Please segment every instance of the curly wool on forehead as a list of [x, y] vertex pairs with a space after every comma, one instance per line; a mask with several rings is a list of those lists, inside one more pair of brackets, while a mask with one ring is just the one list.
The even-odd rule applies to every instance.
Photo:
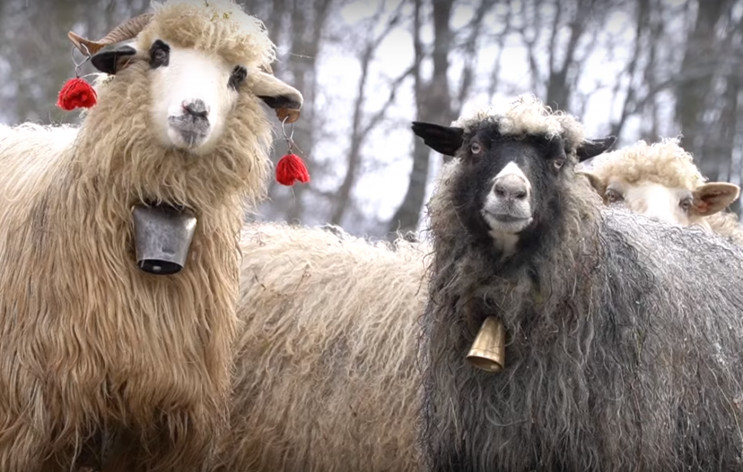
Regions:
[[499, 105], [491, 105], [477, 109], [453, 122], [452, 126], [464, 128], [466, 134], [483, 123], [497, 124], [500, 134], [516, 136], [535, 135], [543, 135], [549, 139], [557, 137], [562, 138], [570, 150], [574, 152], [584, 139], [585, 135], [582, 124], [572, 115], [559, 111], [554, 111], [549, 107], [544, 105], [539, 99], [532, 95], [523, 95], [507, 103]]
[[607, 183], [612, 179], [621, 179], [630, 184], [636, 184], [644, 181], [653, 182], [671, 188], [684, 188], [692, 190], [703, 184], [706, 180], [693, 162], [693, 156], [680, 146], [677, 138], [667, 138], [660, 142], [649, 144], [641, 140], [630, 146], [606, 154], [595, 160], [593, 164], [592, 172]]
[[270, 39], [262, 21], [246, 13], [233, 0], [173, 0], [162, 3], [154, 1], [152, 6], [154, 15], [150, 23], [138, 37], [139, 44], [146, 49], [158, 38], [177, 47], [192, 48], [219, 55], [228, 62], [248, 66], [268, 68], [276, 58], [276, 47]]

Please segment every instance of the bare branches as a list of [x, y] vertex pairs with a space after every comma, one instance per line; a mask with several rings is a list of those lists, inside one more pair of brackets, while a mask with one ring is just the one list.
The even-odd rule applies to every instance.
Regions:
[[[332, 224], [340, 225], [350, 203], [351, 190], [356, 180], [362, 159], [362, 146], [371, 131], [385, 116], [387, 109], [394, 100], [396, 87], [412, 73], [412, 67], [391, 83], [391, 89], [387, 101], [369, 118], [365, 120], [364, 114], [367, 89], [367, 82], [369, 78], [369, 70], [376, 51], [379, 45], [390, 33], [398, 23], [400, 14], [399, 10], [393, 13], [378, 35], [368, 37], [362, 51], [360, 61], [361, 73], [357, 87], [356, 97], [354, 101], [352, 119], [352, 129], [345, 176], [336, 193], [336, 200], [330, 220]], [[382, 14], [380, 9], [377, 13], [378, 17]]]
[[453, 108], [460, 109], [467, 98], [474, 83], [474, 70], [477, 64], [478, 58], [477, 50], [478, 42], [482, 33], [483, 23], [487, 13], [497, 1], [494, 0], [480, 0], [471, 20], [463, 30], [468, 33], [464, 42], [461, 46], [458, 51], [464, 59], [464, 64], [462, 72], [462, 77], [456, 97], [457, 101]]
[[[743, 162], [743, 109], [739, 75], [743, 67], [743, 0], [691, 0], [680, 2], [662, 0], [465, 0], [367, 1], [363, 0], [238, 0], [265, 22], [280, 51], [274, 72], [300, 89], [306, 98], [301, 120], [296, 124], [295, 138], [314, 177], [310, 186], [270, 187], [270, 201], [263, 208], [264, 217], [302, 222], [337, 222], [354, 230], [355, 220], [379, 221], [394, 213], [385, 229], [416, 228], [432, 177], [430, 151], [400, 129], [413, 118], [444, 123], [454, 120], [469, 99], [532, 92], [552, 105], [590, 119], [590, 126], [620, 136], [620, 142], [680, 134], [708, 177], [739, 180]], [[0, 2], [2, 33], [0, 68], [4, 85], [0, 90], [4, 122], [75, 120], [75, 115], [60, 113], [54, 106], [56, 92], [72, 70], [65, 33], [73, 27], [95, 34], [129, 13], [148, 8], [148, 0], [133, 0], [129, 3], [62, 0], [9, 0]], [[367, 183], [365, 172], [399, 172], [403, 159], [411, 159], [412, 168], [401, 204], [357, 190], [359, 183]], [[373, 140], [387, 122], [394, 131], [395, 152], [376, 158], [387, 143]], [[345, 67], [353, 60], [353, 73], [339, 81], [336, 67]], [[390, 61], [388, 50], [398, 40], [404, 53]], [[276, 141], [277, 155], [286, 151], [283, 141]], [[385, 208], [373, 216], [368, 208]], [[401, 188], [389, 193], [400, 197]]]

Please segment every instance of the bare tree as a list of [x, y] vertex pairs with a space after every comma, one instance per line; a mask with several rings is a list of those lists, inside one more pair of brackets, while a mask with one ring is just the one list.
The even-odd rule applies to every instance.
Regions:
[[[56, 107], [57, 94], [65, 81], [75, 75], [75, 61], [82, 62], [83, 58], [78, 52], [73, 55], [73, 48], [67, 37], [67, 32], [72, 29], [81, 34], [99, 37], [106, 33], [107, 29], [130, 16], [140, 13], [145, 7], [144, 0], [135, 0], [127, 3], [108, 1], [103, 2], [64, 0], [42, 0], [31, 2], [23, 0], [7, 0], [0, 3], [0, 55], [7, 68], [0, 67], [3, 86], [0, 90], [0, 97], [4, 105], [0, 119], [11, 124], [23, 121], [46, 122], [67, 122], [76, 120], [79, 114], [62, 111]], [[82, 75], [95, 70], [87, 64], [80, 69]]]
[[[730, 158], [714, 153], [716, 144], [710, 146], [710, 136], [717, 125], [717, 120], [709, 121], [716, 114], [714, 110], [720, 103], [717, 99], [721, 79], [724, 83], [726, 78], [718, 66], [721, 60], [726, 54], [725, 48], [729, 46], [728, 37], [730, 33], [724, 21], [735, 1], [731, 0], [707, 1], [699, 0], [695, 3], [696, 9], [696, 19], [686, 41], [684, 57], [677, 77], [676, 90], [676, 118], [680, 124], [683, 135], [683, 145], [694, 153], [700, 161], [701, 171], [708, 177], [717, 178], [720, 166], [719, 160]], [[739, 69], [734, 72], [739, 75]]]
[[554, 0], [550, 1], [538, 0], [524, 1], [518, 30], [527, 50], [527, 54], [533, 91], [544, 90], [544, 102], [556, 109], [570, 109], [572, 92], [576, 89], [577, 80], [580, 75], [583, 62], [579, 56], [579, 47], [583, 42], [583, 48], [590, 50], [595, 42], [584, 40], [590, 26], [594, 26], [603, 18], [608, 6], [598, 0]]
[[[317, 93], [320, 86], [317, 81], [317, 70], [319, 58], [323, 44], [323, 36], [333, 5], [333, 0], [277, 0], [271, 4], [272, 8], [268, 11], [263, 12], [266, 7], [265, 2], [257, 2], [256, 9], [262, 11], [266, 18], [273, 40], [281, 47], [285, 47], [289, 52], [275, 66], [275, 73], [291, 83], [302, 92], [305, 101], [302, 111], [302, 117], [295, 125], [286, 125], [286, 133], [293, 133], [293, 139], [301, 151], [296, 149], [303, 157], [312, 175], [315, 169], [313, 155], [315, 144], [319, 139], [321, 124], [317, 118], [315, 105]], [[272, 181], [269, 190], [269, 201], [262, 206], [262, 212], [272, 219], [283, 219], [293, 222], [301, 222], [305, 215], [305, 202], [309, 188], [304, 185], [295, 185], [288, 191]], [[288, 150], [281, 134], [275, 146], [274, 163]]]
[[[386, 116], [386, 111], [395, 98], [395, 92], [400, 83], [411, 73], [411, 69], [406, 70], [401, 76], [394, 80], [390, 87], [390, 93], [385, 103], [375, 112], [368, 116], [364, 113], [366, 101], [367, 85], [370, 67], [378, 46], [387, 35], [393, 30], [400, 20], [400, 10], [392, 14], [380, 34], [367, 37], [360, 57], [361, 73], [353, 106], [352, 123], [349, 150], [347, 156], [347, 166], [345, 175], [341, 184], [337, 191], [330, 222], [338, 225], [342, 224], [344, 216], [351, 203], [351, 191], [358, 175], [362, 159], [362, 147], [370, 133]], [[377, 19], [382, 16], [380, 10], [377, 15]]]
[[[422, 0], [416, 0], [414, 18], [414, 47], [415, 55], [413, 71], [416, 106], [416, 119], [434, 122], [446, 123], [452, 120], [451, 97], [448, 75], [449, 65], [448, 54], [451, 46], [452, 34], [449, 25], [452, 9], [452, 3], [446, 0], [433, 0], [433, 21], [435, 34], [431, 56], [433, 64], [432, 77], [428, 81], [422, 77], [421, 64], [425, 56], [424, 48], [420, 36], [423, 21], [422, 16]], [[424, 145], [419, 140], [415, 140], [413, 154], [413, 168], [410, 174], [408, 188], [404, 198], [391, 220], [389, 228], [390, 232], [403, 232], [416, 230], [425, 195], [429, 166], [430, 149]]]
[[[358, 190], [366, 172], [386, 172], [388, 162], [374, 158], [372, 137], [414, 119], [447, 123], [458, 115], [469, 97], [533, 92], [553, 106], [579, 115], [598, 102], [595, 96], [610, 97], [602, 123], [595, 123], [628, 142], [679, 133], [708, 178], [740, 182], [743, 169], [743, 110], [740, 72], [743, 68], [743, 0], [690, 0], [682, 2], [663, 0], [465, 0], [414, 0], [410, 2], [359, 2], [351, 0], [238, 0], [249, 12], [263, 19], [279, 49], [274, 74], [298, 87], [306, 98], [301, 120], [295, 124], [294, 138], [313, 176], [313, 184], [288, 188], [272, 184], [259, 218], [308, 223], [335, 222], [351, 230], [377, 235], [417, 229], [431, 178], [430, 150], [410, 134], [413, 152], [405, 192], [390, 221], [376, 221], [387, 217], [370, 215], [366, 209], [371, 198]], [[65, 36], [69, 29], [94, 37], [103, 35], [114, 24], [149, 7], [150, 0], [37, 0], [8, 0], [0, 2], [0, 81], [1, 121], [74, 122], [79, 114], [61, 111], [55, 105], [57, 94], [64, 81], [74, 75], [73, 50]], [[333, 54], [356, 60], [360, 71], [358, 82], [339, 84], [318, 81], [326, 71], [318, 69]], [[403, 30], [413, 34], [411, 63], [393, 65], [379, 52], [380, 41]], [[276, 162], [288, 150], [279, 131], [272, 158]], [[416, 108], [397, 115], [393, 110], [409, 98]], [[616, 30], [609, 21], [618, 11], [625, 26]], [[364, 13], [356, 21], [342, 15], [347, 9]], [[617, 73], [601, 75], [602, 60]], [[471, 17], [459, 27], [459, 20], [463, 11]], [[319, 154], [333, 148], [334, 159]], [[94, 70], [86, 63], [83, 74]]]
[[[483, 26], [486, 15], [496, 3], [496, 0], [480, 0], [468, 25], [463, 28], [464, 40], [462, 44], [455, 44], [453, 48], [463, 59], [464, 63], [462, 70], [458, 92], [456, 94], [456, 101], [452, 106], [452, 111], [455, 112], [461, 109], [464, 103], [468, 98], [475, 84], [475, 70], [477, 66], [479, 57], [478, 48], [480, 42], [483, 35]], [[505, 35], [501, 32], [498, 36], [502, 39]]]

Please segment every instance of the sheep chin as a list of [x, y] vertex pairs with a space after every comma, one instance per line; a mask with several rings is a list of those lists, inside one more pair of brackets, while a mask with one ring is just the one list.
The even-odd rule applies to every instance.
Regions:
[[491, 235], [497, 234], [500, 235], [516, 235], [526, 229], [533, 222], [533, 216], [521, 217], [513, 215], [503, 214], [495, 214], [486, 210], [482, 210], [482, 215], [489, 228], [491, 229]]
[[196, 154], [204, 151], [203, 147], [207, 143], [209, 135], [210, 127], [208, 121], [196, 121], [188, 119], [185, 117], [174, 117], [172, 116], [168, 118], [169, 125], [167, 129], [167, 135], [171, 144], [176, 148], [189, 151]]

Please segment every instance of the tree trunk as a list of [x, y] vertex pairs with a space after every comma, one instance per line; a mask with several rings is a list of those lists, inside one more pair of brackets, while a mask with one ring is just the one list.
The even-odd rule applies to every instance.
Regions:
[[[317, 63], [321, 48], [321, 39], [328, 17], [332, 0], [313, 0], [309, 5], [303, 0], [276, 0], [267, 21], [275, 31], [268, 31], [279, 45], [284, 39], [289, 41], [290, 56], [275, 65], [275, 74], [288, 82], [303, 94], [304, 102], [300, 120], [294, 124], [285, 126], [286, 133], [291, 134], [293, 128], [293, 139], [298, 149], [292, 150], [303, 158], [311, 174], [314, 168], [312, 158], [314, 145], [318, 131], [314, 105], [318, 87], [316, 76]], [[263, 205], [264, 212], [270, 215], [272, 219], [282, 219], [294, 223], [301, 223], [305, 218], [305, 201], [311, 189], [308, 185], [297, 183], [289, 191], [272, 180], [269, 189], [269, 203]], [[286, 142], [280, 134], [274, 148], [275, 162], [288, 151]]]
[[[434, 39], [433, 58], [433, 74], [430, 82], [426, 84], [421, 76], [420, 65], [423, 58], [423, 48], [420, 41], [421, 15], [421, 0], [415, 0], [415, 17], [414, 38], [415, 62], [414, 71], [416, 106], [416, 120], [447, 124], [452, 121], [451, 98], [447, 74], [449, 65], [448, 55], [452, 42], [449, 20], [451, 15], [452, 3], [446, 0], [433, 0]], [[430, 150], [418, 139], [414, 140], [413, 165], [405, 197], [392, 218], [388, 227], [390, 232], [407, 232], [416, 230], [425, 198], [429, 167]]]
[[704, 175], [716, 175], [717, 162], [704, 156], [704, 140], [707, 134], [704, 117], [708, 107], [708, 97], [712, 90], [716, 69], [713, 65], [711, 59], [718, 57], [716, 43], [715, 27], [726, 9], [727, 1], [723, 0], [710, 1], [698, 0], [697, 5], [698, 10], [694, 28], [688, 37], [684, 55], [678, 77], [678, 84], [676, 90], [676, 106], [675, 113], [683, 135], [682, 144], [685, 148], [693, 153]]

